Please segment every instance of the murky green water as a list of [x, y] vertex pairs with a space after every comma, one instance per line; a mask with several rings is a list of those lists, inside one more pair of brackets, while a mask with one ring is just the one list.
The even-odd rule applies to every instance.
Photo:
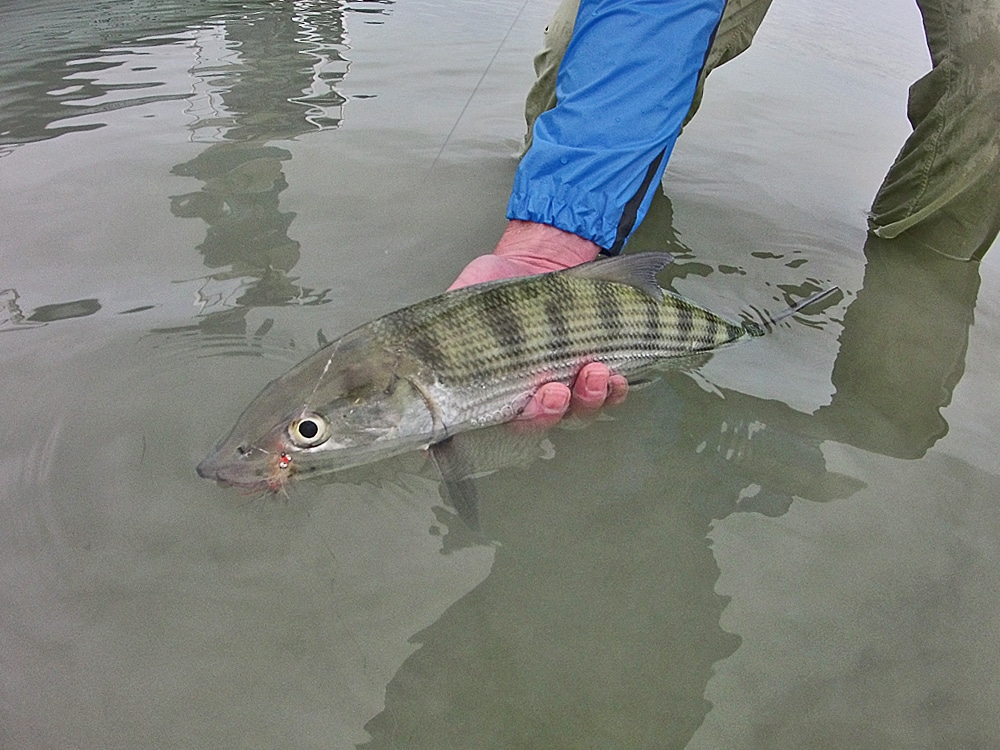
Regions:
[[702, 111], [678, 143], [665, 189], [633, 246], [675, 252], [674, 287], [724, 313], [783, 308], [785, 294], [836, 282], [846, 291], [841, 303], [763, 340], [718, 354], [696, 379], [671, 374], [584, 429], [553, 432], [554, 458], [500, 471], [479, 482], [481, 530], [471, 533], [442, 503], [433, 473], [418, 454], [384, 462], [326, 483], [300, 483], [287, 503], [242, 497], [196, 478], [193, 468], [260, 387], [327, 337], [444, 288], [471, 257], [492, 247], [501, 229], [532, 56], [552, 4], [413, 2], [131, 3], [9, 2], [0, 13], [0, 414], [0, 748], [761, 748], [990, 748], [1000, 734], [1000, 585], [1000, 460], [997, 456], [1000, 249], [974, 267], [865, 244], [864, 212], [906, 133], [905, 88], [927, 68], [917, 10], [906, 0], [829, 6], [816, 0], [777, 0], [752, 51], [712, 76]]

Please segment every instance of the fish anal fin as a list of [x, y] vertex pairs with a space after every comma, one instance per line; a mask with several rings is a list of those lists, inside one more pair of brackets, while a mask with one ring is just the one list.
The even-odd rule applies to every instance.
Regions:
[[604, 281], [628, 285], [641, 291], [659, 302], [663, 301], [663, 291], [659, 285], [656, 276], [665, 267], [673, 261], [673, 257], [667, 252], [654, 252], [619, 256], [599, 260], [570, 268], [562, 273], [575, 278]]

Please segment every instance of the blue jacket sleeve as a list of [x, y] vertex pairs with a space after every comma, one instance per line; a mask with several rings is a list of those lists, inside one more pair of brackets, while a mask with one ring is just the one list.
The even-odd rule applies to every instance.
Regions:
[[531, 147], [524, 156], [516, 172], [507, 217], [549, 224], [591, 240], [613, 255], [620, 252], [629, 235], [645, 215], [694, 96], [697, 80], [726, 0], [581, 0], [573, 35], [558, 72], [556, 88], [557, 106], [536, 119]]

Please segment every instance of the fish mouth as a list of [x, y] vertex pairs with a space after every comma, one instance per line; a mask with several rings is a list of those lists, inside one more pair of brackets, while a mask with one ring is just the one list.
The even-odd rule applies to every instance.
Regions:
[[272, 483], [258, 474], [252, 466], [243, 466], [219, 460], [214, 453], [202, 461], [195, 469], [198, 476], [205, 479], [213, 480], [222, 486], [235, 487], [248, 492], [264, 491], [272, 489]]

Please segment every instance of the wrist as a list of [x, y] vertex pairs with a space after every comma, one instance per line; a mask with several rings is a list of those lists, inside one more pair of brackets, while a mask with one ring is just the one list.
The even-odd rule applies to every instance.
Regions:
[[550, 225], [515, 219], [509, 221], [493, 253], [502, 257], [530, 262], [541, 270], [559, 270], [595, 260], [602, 249], [595, 243], [577, 235]]

